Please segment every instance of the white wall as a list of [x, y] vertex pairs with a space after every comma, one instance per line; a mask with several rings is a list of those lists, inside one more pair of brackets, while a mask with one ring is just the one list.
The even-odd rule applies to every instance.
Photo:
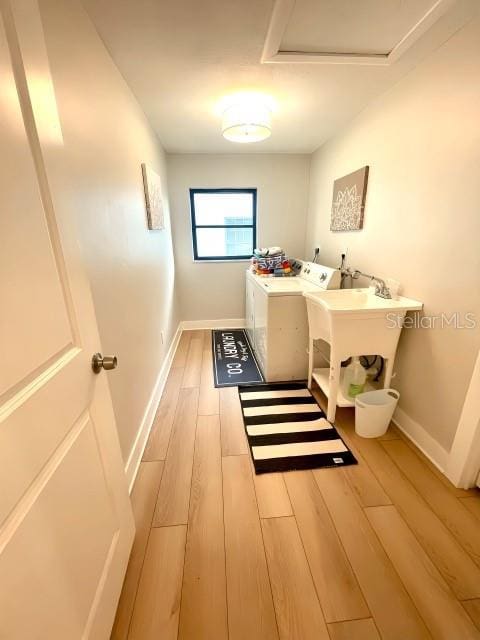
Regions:
[[218, 263], [193, 263], [190, 215], [189, 188], [257, 187], [257, 246], [281, 245], [291, 257], [302, 257], [304, 252], [305, 223], [308, 193], [309, 156], [282, 154], [221, 155], [197, 154], [168, 154], [168, 176], [176, 261], [180, 295], [182, 303], [181, 316], [183, 320], [206, 320], [230, 318], [244, 318], [244, 287], [246, 262]]
[[[321, 259], [328, 264], [338, 265], [341, 252], [348, 246], [348, 264], [367, 272], [400, 280], [405, 295], [424, 301], [426, 314], [475, 312], [480, 322], [480, 223], [479, 202], [480, 136], [480, 22], [478, 18], [461, 30], [423, 63], [364, 111], [343, 131], [314, 154], [312, 161], [306, 245], [308, 255], [316, 244], [321, 244]], [[394, 384], [401, 392], [401, 406], [407, 427], [447, 450], [451, 445], [480, 343], [480, 326], [475, 330], [411, 330], [403, 332], [399, 349]], [[361, 232], [331, 233], [329, 227], [333, 180], [365, 165], [370, 166], [364, 228]]]
[[[77, 219], [79, 236], [88, 270], [104, 354], [118, 354], [119, 368], [108, 375], [123, 455], [126, 462], [133, 446], [165, 355], [178, 322], [175, 299], [173, 254], [167, 207], [167, 227], [164, 231], [148, 232], [146, 225], [141, 169], [141, 163], [146, 162], [162, 175], [166, 186], [165, 157], [160, 145], [139, 106], [114, 65], [79, 1], [40, 0], [40, 5], [64, 140], [62, 163], [51, 176], [54, 198], [57, 184], [68, 185], [70, 196], [68, 205]], [[163, 345], [160, 331], [164, 331], [165, 341]]]

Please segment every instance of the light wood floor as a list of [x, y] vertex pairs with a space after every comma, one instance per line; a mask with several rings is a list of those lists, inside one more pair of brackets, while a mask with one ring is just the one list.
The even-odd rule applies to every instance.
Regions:
[[[380, 440], [366, 440], [354, 435], [352, 410], [337, 411], [337, 427], [360, 463], [351, 467], [255, 476], [248, 451], [236, 388], [214, 389], [209, 331], [183, 332], [132, 494], [137, 533], [112, 635], [113, 640], [376, 640], [414, 640], [422, 638], [453, 640], [480, 638], [480, 493], [455, 489], [393, 425]], [[323, 406], [326, 400], [318, 393], [317, 398]]]

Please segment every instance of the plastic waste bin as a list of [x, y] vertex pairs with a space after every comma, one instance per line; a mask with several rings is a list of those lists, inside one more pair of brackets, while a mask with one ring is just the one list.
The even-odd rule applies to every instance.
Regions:
[[355, 430], [358, 435], [367, 438], [374, 438], [383, 435], [387, 430], [400, 396], [399, 392], [393, 389], [382, 389], [358, 394], [355, 399]]

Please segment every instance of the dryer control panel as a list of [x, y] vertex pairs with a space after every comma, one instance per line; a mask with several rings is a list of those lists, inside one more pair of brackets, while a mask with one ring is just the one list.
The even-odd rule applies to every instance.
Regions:
[[323, 289], [336, 289], [340, 288], [341, 278], [340, 270], [311, 262], [303, 262], [300, 271], [298, 275], [308, 281], [318, 286]]

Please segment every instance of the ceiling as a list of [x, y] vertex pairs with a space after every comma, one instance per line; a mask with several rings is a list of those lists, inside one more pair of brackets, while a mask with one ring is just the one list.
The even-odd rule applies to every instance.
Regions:
[[[167, 152], [205, 152], [209, 153], [264, 152], [308, 153], [313, 151], [360, 111], [376, 96], [387, 89], [468, 20], [471, 0], [277, 0], [276, 12], [284, 3], [288, 8], [279, 38], [282, 47], [308, 53], [314, 51], [342, 53], [388, 53], [434, 4], [445, 3], [445, 12], [392, 64], [321, 64], [298, 62], [260, 63], [270, 26], [274, 4], [272, 0], [105, 0], [83, 0], [84, 5], [119, 69], [139, 101]], [[223, 140], [220, 128], [222, 98], [243, 91], [253, 91], [271, 96], [274, 102], [272, 136], [264, 142], [242, 145]]]

